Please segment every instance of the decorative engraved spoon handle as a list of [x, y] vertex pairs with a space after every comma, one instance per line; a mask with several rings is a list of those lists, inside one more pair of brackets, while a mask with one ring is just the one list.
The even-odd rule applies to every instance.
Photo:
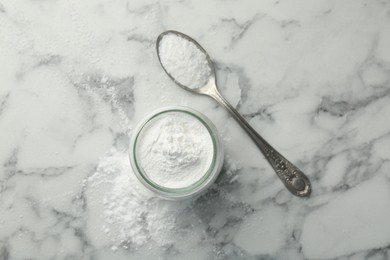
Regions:
[[303, 172], [301, 171], [278, 152], [255, 131], [249, 124], [227, 100], [220, 94], [216, 88], [211, 88], [205, 94], [210, 96], [227, 109], [241, 126], [248, 134], [262, 152], [275, 171], [278, 176], [290, 192], [297, 196], [304, 197], [309, 196], [311, 191], [311, 186], [310, 182]]

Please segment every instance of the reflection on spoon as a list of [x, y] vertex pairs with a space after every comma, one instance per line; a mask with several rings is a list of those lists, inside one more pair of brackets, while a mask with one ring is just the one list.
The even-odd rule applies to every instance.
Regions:
[[166, 31], [158, 36], [156, 47], [159, 60], [163, 68], [170, 78], [179, 86], [191, 92], [206, 95], [211, 97], [226, 108], [251, 138], [262, 152], [288, 190], [296, 196], [305, 197], [309, 196], [311, 191], [311, 185], [307, 177], [301, 171], [278, 152], [267, 142], [262, 138], [224, 97], [217, 90], [214, 65], [206, 51], [202, 48], [200, 44], [185, 34], [175, 31]]

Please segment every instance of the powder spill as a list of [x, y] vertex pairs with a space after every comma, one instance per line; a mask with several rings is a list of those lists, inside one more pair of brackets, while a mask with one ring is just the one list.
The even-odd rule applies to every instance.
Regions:
[[87, 179], [86, 183], [88, 190], [89, 205], [94, 211], [90, 213], [91, 217], [99, 218], [98, 224], [91, 219], [91, 226], [95, 227], [100, 226], [104, 235], [97, 239], [109, 239], [104, 243], [110, 243], [112, 251], [121, 248], [136, 248], [152, 241], [161, 245], [172, 243], [172, 236], [176, 231], [175, 223], [176, 219], [189, 204], [189, 201], [175, 202], [166, 201], [158, 198], [144, 187], [134, 175], [130, 166], [127, 153], [118, 152], [114, 148], [107, 156], [101, 159], [95, 173]]
[[212, 162], [214, 149], [212, 139], [206, 127], [195, 117], [184, 112], [165, 112], [153, 118], [142, 130], [139, 136], [136, 147], [137, 160], [148, 177], [157, 184], [169, 188], [179, 188], [188, 187], [203, 177], [208, 170]]
[[211, 70], [208, 64], [206, 55], [192, 42], [182, 37], [172, 33], [165, 34], [159, 43], [159, 56], [162, 64], [168, 73], [172, 75], [178, 82], [187, 87], [193, 89], [202, 87], [207, 83], [211, 75]]

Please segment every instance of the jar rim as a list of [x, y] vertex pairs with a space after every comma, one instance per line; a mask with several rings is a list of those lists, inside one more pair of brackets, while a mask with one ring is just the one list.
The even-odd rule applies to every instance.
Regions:
[[[166, 198], [171, 199], [189, 197], [201, 192], [214, 182], [222, 167], [223, 151], [216, 128], [212, 122], [203, 114], [191, 108], [182, 106], [168, 106], [155, 110], [146, 116], [144, 120], [137, 126], [131, 140], [130, 147], [130, 161], [134, 172], [138, 179], [150, 190]], [[140, 135], [147, 125], [154, 119], [166, 113], [170, 113], [173, 112], [178, 112], [185, 113], [195, 118], [207, 129], [213, 144], [213, 157], [209, 167], [200, 179], [188, 186], [177, 188], [170, 188], [158, 184], [149, 178], [137, 160], [137, 143]]]

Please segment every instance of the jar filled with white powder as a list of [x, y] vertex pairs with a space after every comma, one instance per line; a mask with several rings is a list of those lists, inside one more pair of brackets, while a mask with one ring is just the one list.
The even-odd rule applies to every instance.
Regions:
[[171, 106], [156, 110], [147, 116], [139, 125], [135, 130], [132, 136], [130, 144], [130, 159], [131, 165], [138, 179], [149, 189], [162, 197], [169, 199], [181, 199], [193, 197], [199, 194], [210, 186], [216, 179], [221, 169], [223, 162], [223, 149], [216, 128], [208, 118], [202, 114], [194, 110], [187, 107], [177, 106]]

